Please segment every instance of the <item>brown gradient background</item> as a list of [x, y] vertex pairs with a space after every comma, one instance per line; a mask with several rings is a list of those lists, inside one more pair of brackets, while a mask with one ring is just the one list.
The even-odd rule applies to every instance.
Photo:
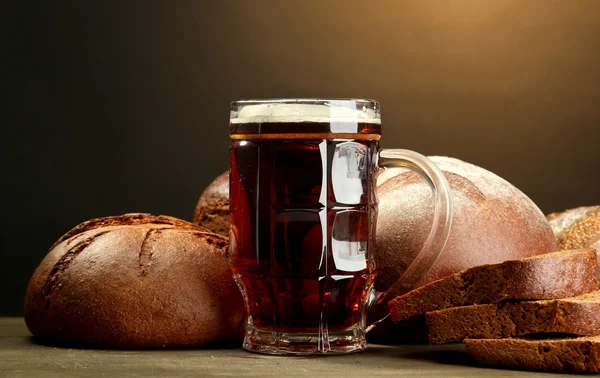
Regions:
[[15, 107], [3, 140], [5, 159], [3, 198], [9, 211], [2, 219], [3, 247], [0, 263], [0, 315], [21, 315], [25, 287], [32, 273], [52, 243], [72, 226], [89, 218], [138, 211], [167, 214], [190, 219], [199, 193], [218, 174], [228, 168], [228, 102], [243, 98], [288, 97], [368, 97], [381, 101], [384, 125], [383, 147], [409, 148], [422, 153], [453, 156], [480, 165], [504, 177], [530, 196], [544, 212], [600, 202], [600, 1], [551, 0], [409, 1], [239, 1], [188, 1], [24, 2], [4, 18], [13, 24], [16, 38], [4, 55], [14, 58], [11, 76], [17, 83], [7, 102]]

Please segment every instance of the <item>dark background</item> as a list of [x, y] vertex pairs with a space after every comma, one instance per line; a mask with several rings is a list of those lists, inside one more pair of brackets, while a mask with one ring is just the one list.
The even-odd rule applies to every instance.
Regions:
[[12, 26], [13, 42], [4, 46], [3, 56], [12, 64], [6, 72], [16, 88], [7, 96], [8, 118], [3, 129], [3, 199], [8, 213], [2, 217], [3, 247], [0, 262], [0, 315], [20, 315], [27, 281], [51, 244], [70, 228], [89, 218], [135, 211], [168, 214], [190, 220], [197, 198], [212, 178], [228, 168], [228, 103], [234, 99], [274, 97], [368, 97], [381, 101], [384, 126], [383, 147], [411, 148], [425, 154], [451, 155], [487, 168], [515, 184], [546, 212], [600, 202], [600, 1], [551, 0], [425, 1], [239, 1], [172, 1], [23, 2], [2, 15], [3, 22]]

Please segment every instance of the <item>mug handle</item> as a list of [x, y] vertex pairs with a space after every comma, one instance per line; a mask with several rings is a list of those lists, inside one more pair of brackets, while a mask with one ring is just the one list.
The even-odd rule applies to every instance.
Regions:
[[[413, 170], [425, 179], [432, 189], [434, 198], [434, 208], [433, 223], [428, 237], [421, 251], [401, 276], [389, 289], [382, 293], [373, 294], [370, 303], [376, 306], [387, 299], [391, 295], [401, 295], [417, 287], [416, 286], [439, 258], [446, 244], [451, 228], [453, 213], [453, 205], [450, 186], [441, 170], [428, 158], [413, 151], [402, 149], [383, 149], [378, 156], [378, 166], [384, 168], [407, 168]], [[367, 330], [371, 329], [389, 315], [389, 310], [386, 316], [370, 325]]]

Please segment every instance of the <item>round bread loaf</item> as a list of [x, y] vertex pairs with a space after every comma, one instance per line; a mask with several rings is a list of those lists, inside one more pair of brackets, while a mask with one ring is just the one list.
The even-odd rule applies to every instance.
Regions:
[[[474, 266], [518, 259], [556, 250], [555, 240], [551, 229], [541, 210], [524, 194], [502, 178], [482, 168], [453, 158], [432, 156], [431, 160], [443, 171], [451, 187], [454, 206], [453, 222], [450, 235], [443, 253], [418, 285], [422, 285]], [[397, 280], [419, 253], [431, 228], [433, 213], [432, 193], [428, 184], [417, 174], [411, 171], [403, 170], [398, 174], [386, 180], [378, 187], [379, 211], [377, 222], [375, 259], [378, 272], [374, 287], [382, 292]]]
[[567, 210], [563, 212], [549, 214], [547, 218], [556, 237], [559, 249], [573, 249], [587, 247], [591, 247], [600, 250], [600, 206], [586, 206]]
[[193, 222], [214, 232], [229, 236], [229, 172], [227, 171], [217, 177], [204, 191], [200, 197], [194, 212]]
[[233, 280], [227, 257], [227, 238], [173, 217], [144, 214], [126, 214], [121, 216], [99, 218], [82, 223], [67, 233], [54, 244], [33, 275], [26, 292], [24, 313], [27, 326], [34, 336], [57, 342], [64, 342], [124, 348], [195, 347], [219, 341], [239, 340], [243, 331], [244, 307], [241, 295]]
[[553, 213], [546, 216], [555, 235], [559, 249], [574, 249], [588, 247], [595, 248], [598, 254], [598, 275], [600, 278], [600, 206], [587, 206], [567, 210], [559, 213]]
[[[551, 229], [542, 212], [527, 196], [502, 178], [482, 168], [453, 158], [433, 156], [429, 157], [443, 172], [451, 187], [454, 206], [453, 222], [449, 238], [442, 255], [420, 282], [419, 286], [475, 266], [523, 258], [556, 250], [555, 240]], [[421, 249], [431, 228], [433, 213], [433, 199], [430, 187], [420, 176], [410, 170], [386, 170], [378, 179], [379, 212], [377, 222], [375, 259], [378, 272], [374, 284], [377, 290], [384, 291], [396, 282]], [[368, 341], [383, 343], [427, 343], [427, 330], [423, 317], [417, 317], [401, 324], [396, 324], [387, 319], [368, 333]]]

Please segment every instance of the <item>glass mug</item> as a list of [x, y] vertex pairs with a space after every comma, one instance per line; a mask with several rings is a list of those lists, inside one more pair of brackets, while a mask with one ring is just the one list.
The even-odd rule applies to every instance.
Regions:
[[[381, 122], [379, 103], [371, 100], [282, 99], [237, 101], [231, 104], [230, 125], [230, 260], [235, 280], [244, 297], [248, 318], [243, 346], [246, 350], [270, 354], [320, 354], [357, 352], [366, 349], [367, 314], [393, 294], [406, 292], [415, 286], [438, 258], [447, 240], [451, 225], [452, 205], [448, 183], [439, 168], [424, 156], [408, 150], [380, 150]], [[435, 209], [432, 229], [422, 251], [394, 286], [382, 293], [373, 289], [373, 280], [377, 272], [374, 243], [377, 213], [376, 178], [379, 170], [391, 167], [405, 167], [416, 171], [428, 181], [434, 192]]]

